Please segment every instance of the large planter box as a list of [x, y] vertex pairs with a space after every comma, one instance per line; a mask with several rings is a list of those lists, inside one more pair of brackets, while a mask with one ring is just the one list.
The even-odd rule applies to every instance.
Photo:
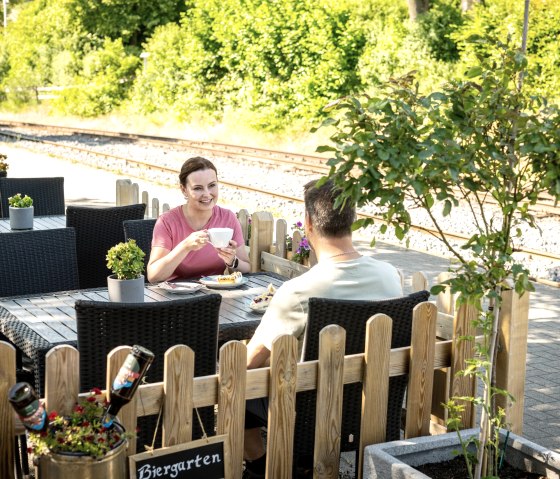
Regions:
[[[461, 448], [455, 432], [440, 435], [420, 437], [408, 440], [394, 441], [365, 447], [364, 455], [363, 478], [372, 479], [428, 479], [430, 478], [412, 467], [417, 465], [445, 461], [455, 457], [455, 452]], [[560, 479], [560, 455], [527, 440], [520, 436], [510, 433], [505, 458], [508, 463], [522, 470], [538, 473], [547, 478]], [[478, 429], [470, 429], [462, 431], [463, 437], [478, 435]], [[505, 431], [500, 435], [505, 441]]]

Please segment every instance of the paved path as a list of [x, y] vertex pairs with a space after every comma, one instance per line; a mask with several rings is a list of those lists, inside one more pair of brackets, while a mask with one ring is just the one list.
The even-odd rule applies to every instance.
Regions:
[[[531, 299], [525, 396], [524, 436], [544, 446], [560, 452], [560, 288], [536, 284], [536, 291], [532, 294]], [[29, 152], [0, 142], [0, 151], [8, 154], [10, 176], [65, 176], [65, 196], [69, 204], [88, 204], [109, 205], [115, 203], [115, 180], [123, 177], [112, 173], [78, 165]], [[402, 270], [407, 278], [415, 271], [423, 271], [427, 275], [432, 285], [438, 273], [447, 269], [448, 260], [435, 256], [387, 244], [378, 243], [373, 252], [377, 258], [388, 261]], [[143, 181], [133, 180], [139, 184], [140, 191], [148, 191], [151, 197], [158, 197], [161, 205], [166, 202], [173, 206], [183, 201], [178, 189], [160, 187]], [[359, 240], [358, 245], [363, 252], [371, 251], [367, 242]], [[251, 211], [250, 204], [246, 208]]]

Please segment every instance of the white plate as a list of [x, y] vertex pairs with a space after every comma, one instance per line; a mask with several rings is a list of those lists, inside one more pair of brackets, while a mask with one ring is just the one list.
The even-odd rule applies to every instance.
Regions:
[[249, 307], [253, 313], [258, 314], [264, 314], [268, 307], [267, 305], [267, 307], [263, 309], [259, 309], [253, 306], [251, 302], [249, 303]]
[[211, 276], [207, 276], [200, 279], [200, 283], [201, 283], [209, 288], [220, 289], [232, 289], [240, 287], [248, 282], [248, 278], [243, 277], [239, 283], [219, 283], [217, 280], [218, 275]]
[[163, 282], [158, 284], [159, 287], [169, 292], [177, 294], [190, 294], [200, 289], [204, 286], [200, 283], [184, 282]]

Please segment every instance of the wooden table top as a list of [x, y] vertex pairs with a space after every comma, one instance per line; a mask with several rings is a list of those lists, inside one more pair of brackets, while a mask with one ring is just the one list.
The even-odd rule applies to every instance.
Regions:
[[[74, 305], [77, 299], [108, 301], [107, 288], [90, 289], [0, 298], [0, 332], [15, 345], [17, 349], [30, 358], [36, 371], [42, 370], [45, 352], [60, 344], [77, 345], [77, 326]], [[258, 325], [262, 316], [249, 309], [249, 303], [253, 297], [265, 291], [270, 282], [277, 288], [287, 279], [274, 273], [266, 273], [249, 273], [243, 275], [248, 279], [247, 283], [232, 289], [216, 289], [204, 287], [188, 296], [193, 296], [214, 293], [219, 293], [222, 297], [219, 316], [219, 343], [250, 338]], [[172, 293], [155, 285], [145, 285], [145, 302], [164, 301], [187, 297], [183, 294]]]
[[[60, 228], [66, 228], [66, 215], [57, 215], [55, 216], [35, 216], [34, 219], [33, 230], [42, 230]], [[0, 233], [10, 233], [15, 231], [10, 228], [10, 222], [9, 218], [2, 218], [0, 221]], [[23, 231], [31, 231], [29, 230], [20, 230]]]

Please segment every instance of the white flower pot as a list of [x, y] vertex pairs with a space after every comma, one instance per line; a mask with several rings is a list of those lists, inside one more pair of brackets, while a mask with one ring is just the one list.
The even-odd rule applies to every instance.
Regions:
[[34, 207], [19, 208], [10, 206], [9, 208], [10, 228], [13, 230], [22, 230], [33, 229]]
[[145, 284], [143, 274], [140, 278], [129, 280], [120, 280], [116, 278], [116, 275], [110, 275], [107, 280], [108, 282], [108, 286], [109, 300], [112, 302], [116, 302], [137, 303], [144, 302], [144, 288]]

